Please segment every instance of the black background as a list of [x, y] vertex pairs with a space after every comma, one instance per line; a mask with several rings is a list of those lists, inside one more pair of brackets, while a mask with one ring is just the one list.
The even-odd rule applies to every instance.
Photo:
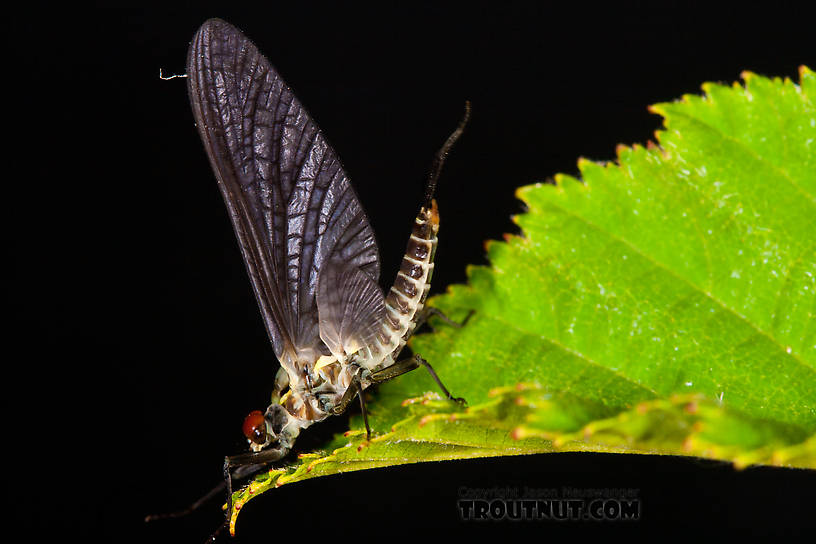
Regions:
[[[702, 81], [733, 82], [743, 70], [796, 79], [799, 64], [815, 65], [812, 17], [782, 2], [752, 13], [746, 3], [732, 9], [682, 3], [621, 4], [606, 10], [581, 2], [544, 5], [474, 3], [454, 7], [267, 2], [228, 8], [202, 3], [54, 9], [45, 5], [10, 14], [6, 21], [6, 126], [4, 213], [7, 262], [7, 313], [15, 322], [7, 343], [5, 402], [15, 520], [7, 520], [32, 533], [48, 529], [65, 538], [200, 542], [217, 526], [220, 514], [216, 502], [187, 519], [143, 526], [143, 515], [180, 508], [218, 482], [223, 456], [243, 449], [239, 426], [245, 413], [265, 406], [275, 364], [228, 219], [193, 122], [184, 79], [161, 80], [158, 72], [183, 74], [189, 39], [205, 18], [220, 16], [244, 30], [270, 59], [316, 119], [342, 159], [378, 236], [385, 280], [390, 280], [398, 265], [432, 155], [459, 119], [465, 98], [473, 102], [473, 119], [445, 168], [437, 196], [443, 221], [433, 291], [464, 280], [467, 263], [484, 263], [483, 242], [515, 230], [509, 216], [522, 211], [513, 190], [561, 172], [577, 174], [576, 159], [612, 160], [616, 144], [645, 143], [661, 123], [646, 106], [698, 91]], [[553, 530], [656, 531], [690, 537], [743, 528], [761, 532], [799, 532], [812, 523], [814, 473], [768, 468], [734, 471], [728, 464], [678, 458], [562, 454], [530, 457], [416, 465], [315, 480], [279, 489], [247, 505], [238, 526], [240, 542], [298, 538], [393, 538], [392, 531], [428, 535], [433, 528], [523, 530], [550, 537]], [[461, 487], [624, 487], [641, 489], [643, 518], [635, 523], [459, 524], [455, 498]], [[299, 444], [305, 447], [343, 429], [343, 418], [312, 428]]]

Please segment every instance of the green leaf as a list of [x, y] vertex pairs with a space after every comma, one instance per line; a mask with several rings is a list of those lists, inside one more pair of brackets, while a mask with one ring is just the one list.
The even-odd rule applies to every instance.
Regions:
[[656, 145], [620, 147], [616, 163], [579, 162], [582, 180], [559, 174], [554, 185], [541, 184], [517, 190], [528, 211], [514, 219], [523, 232], [487, 246], [491, 267], [470, 267], [468, 286], [454, 286], [431, 302], [455, 320], [475, 311], [467, 325], [459, 330], [434, 321], [439, 331], [414, 338], [411, 348], [431, 362], [449, 389], [472, 404], [465, 412], [434, 394], [435, 384], [423, 369], [382, 386], [368, 405], [374, 438], [366, 443], [359, 416], [351, 421], [356, 430], [337, 437], [324, 452], [306, 455], [290, 468], [272, 470], [235, 495], [236, 513], [247, 500], [272, 487], [327, 474], [422, 461], [563, 451], [597, 451], [693, 455], [730, 460], [737, 466], [759, 463], [816, 468], [816, 98], [816, 75], [803, 66], [800, 84], [744, 73], [745, 86], [704, 85], [705, 96], [685, 96], [682, 100], [652, 107], [666, 119]]

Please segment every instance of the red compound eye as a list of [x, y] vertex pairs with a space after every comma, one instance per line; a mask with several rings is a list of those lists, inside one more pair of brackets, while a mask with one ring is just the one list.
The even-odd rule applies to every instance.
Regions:
[[262, 412], [258, 410], [255, 410], [245, 417], [242, 427], [243, 433], [248, 439], [257, 444], [263, 444], [266, 440], [266, 423]]

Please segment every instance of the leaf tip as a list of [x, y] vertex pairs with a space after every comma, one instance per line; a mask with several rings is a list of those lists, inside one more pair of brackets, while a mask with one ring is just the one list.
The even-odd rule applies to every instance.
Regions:
[[757, 77], [757, 74], [753, 72], [746, 70], [745, 70], [741, 72], [740, 77], [742, 79], [746, 82], [746, 84], [751, 80]]
[[623, 155], [627, 153], [631, 148], [624, 144], [620, 143], [618, 144], [617, 144], [615, 149], [616, 155], [619, 158]]
[[518, 199], [523, 201], [525, 200], [525, 196], [532, 188], [539, 187], [543, 184], [540, 183], [536, 183], [532, 185], [523, 186], [519, 187], [515, 190], [514, 196]]
[[660, 103], [656, 104], [650, 105], [646, 108], [648, 112], [653, 114], [658, 115], [665, 117], [666, 116], [664, 107], [665, 103]]
[[684, 95], [683, 98], [684, 102], [688, 103], [696, 99], [698, 100], [701, 98], [706, 101], [706, 97], [710, 98], [711, 93], [716, 92], [717, 83], [711, 82], [704, 82], [701, 86], [701, 88], [704, 93], [703, 97], [692, 95]]
[[580, 171], [583, 172], [585, 168], [591, 168], [595, 163], [589, 159], [585, 157], [579, 157], [577, 163], [577, 165]]

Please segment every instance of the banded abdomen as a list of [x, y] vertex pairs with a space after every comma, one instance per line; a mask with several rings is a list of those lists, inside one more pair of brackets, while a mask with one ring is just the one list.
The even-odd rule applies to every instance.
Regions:
[[436, 249], [439, 219], [436, 201], [432, 200], [430, 209], [423, 206], [415, 219], [408, 245], [395, 281], [385, 299], [385, 313], [381, 329], [374, 343], [367, 348], [370, 354], [361, 364], [370, 370], [387, 367], [394, 363], [415, 329], [429, 291], [434, 266], [433, 261]]

